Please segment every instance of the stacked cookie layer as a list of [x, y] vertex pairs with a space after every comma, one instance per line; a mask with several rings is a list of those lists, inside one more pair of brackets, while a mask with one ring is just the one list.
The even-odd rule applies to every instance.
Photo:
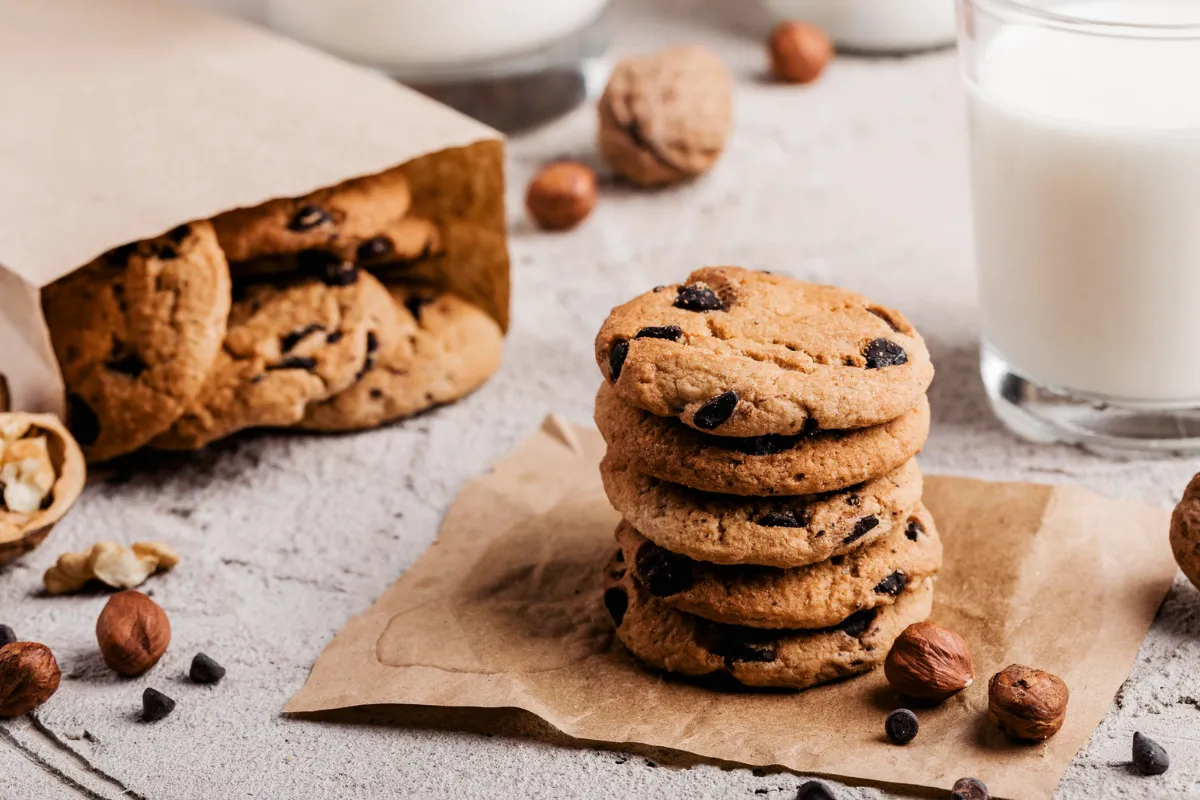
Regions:
[[908, 624], [927, 618], [943, 552], [933, 521], [921, 502], [922, 478], [914, 460], [930, 428], [926, 390], [934, 374], [924, 343], [903, 316], [851, 292], [737, 268], [698, 269], [681, 285], [660, 287], [613, 310], [596, 339], [596, 357], [606, 380], [596, 396], [595, 419], [609, 447], [601, 468], [606, 493], [623, 518], [616, 532], [619, 549], [604, 571], [605, 603], [624, 645], [651, 667], [687, 675], [726, 673], [745, 685], [802, 688], [866, 671], [882, 663], [893, 640]]
[[[373, 427], [458, 398], [477, 388], [499, 365], [503, 335], [497, 323], [481, 310], [428, 284], [427, 258], [442, 252], [438, 227], [411, 212], [411, 191], [401, 171], [394, 170], [293, 199], [280, 199], [181, 226], [159, 237], [118, 248], [43, 290], [43, 307], [67, 388], [71, 428], [89, 460], [102, 461], [148, 446], [172, 450], [195, 449], [247, 427], [293, 427], [338, 432]], [[400, 279], [389, 287], [368, 270]]]

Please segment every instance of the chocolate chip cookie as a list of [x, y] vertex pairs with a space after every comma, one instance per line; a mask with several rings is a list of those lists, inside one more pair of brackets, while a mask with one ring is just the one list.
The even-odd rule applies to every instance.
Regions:
[[869, 428], [793, 435], [740, 438], [712, 436], [622, 402], [608, 383], [602, 383], [596, 397], [595, 420], [613, 455], [639, 473], [704, 491], [750, 496], [798, 495], [825, 492], [845, 488], [892, 472], [921, 451], [929, 429], [929, 405], [923, 395], [916, 406], [893, 421]]
[[230, 262], [241, 262], [261, 256], [295, 253], [310, 249], [353, 249], [384, 231], [388, 226], [404, 217], [411, 205], [411, 192], [407, 181], [398, 168], [376, 175], [356, 178], [302, 197], [275, 199], [255, 207], [234, 209], [214, 217], [212, 221], [220, 244]]
[[682, 612], [653, 597], [632, 575], [621, 552], [605, 568], [603, 601], [616, 626], [616, 636], [639, 660], [654, 668], [690, 676], [727, 674], [744, 685], [760, 687], [804, 688], [869, 671], [882, 663], [894, 639], [910, 624], [927, 618], [932, 607], [933, 585], [931, 578], [906, 588], [892, 605], [862, 610], [828, 628], [808, 630], [774, 630], [725, 625]]
[[618, 525], [616, 537], [634, 577], [653, 596], [675, 608], [717, 622], [761, 628], [820, 628], [835, 625], [856, 612], [893, 604], [910, 584], [917, 585], [938, 572], [942, 562], [942, 546], [931, 517], [924, 507], [920, 506], [884, 537], [826, 561], [792, 569], [755, 566], [722, 566], [694, 560], [667, 550], [646, 539], [624, 520]]
[[750, 498], [701, 492], [638, 473], [610, 452], [601, 463], [600, 470], [606, 492], [616, 510], [646, 537], [667, 550], [695, 560], [721, 564], [751, 564], [787, 568], [816, 563], [866, 545], [901, 528], [922, 497], [922, 477], [915, 461], [910, 461], [890, 473], [846, 489], [823, 494], [773, 499]]
[[89, 461], [101, 461], [134, 451], [170, 427], [197, 395], [218, 355], [225, 332], [231, 292], [228, 266], [211, 224], [202, 221], [179, 226], [161, 237], [118, 248], [42, 290], [42, 306], [68, 393], [69, 425]]
[[303, 419], [309, 405], [337, 394], [368, 373], [379, 354], [379, 343], [384, 331], [400, 326], [395, 304], [386, 288], [371, 275], [348, 264], [332, 267], [324, 280], [308, 279], [292, 284], [266, 284], [250, 286], [233, 304], [224, 346], [197, 397], [170, 429], [150, 442], [157, 449], [192, 450], [244, 428], [293, 425]]
[[455, 296], [418, 287], [390, 287], [402, 323], [393, 334], [381, 335], [380, 357], [355, 384], [330, 399], [310, 406], [298, 427], [323, 431], [343, 431], [367, 428], [413, 415], [428, 408], [457, 400], [479, 387], [500, 365], [504, 337], [496, 321], [472, 304]]
[[810, 284], [786, 277], [732, 267], [714, 267], [694, 271], [684, 284], [657, 288], [613, 310], [596, 339], [595, 352], [600, 369], [623, 401], [660, 416], [677, 417], [688, 426], [722, 436], [793, 435], [818, 429], [844, 429], [874, 426], [893, 420], [916, 406], [932, 380], [933, 368], [924, 342], [900, 312], [875, 304], [859, 294], [835, 287]]

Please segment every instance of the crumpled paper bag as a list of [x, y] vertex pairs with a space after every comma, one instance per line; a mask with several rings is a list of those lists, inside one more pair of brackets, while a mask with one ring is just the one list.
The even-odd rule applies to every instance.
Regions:
[[[885, 713], [900, 704], [880, 672], [799, 693], [721, 692], [646, 671], [621, 648], [601, 602], [601, 567], [615, 549], [613, 530], [618, 518], [603, 495], [597, 467], [605, 446], [596, 432], [550, 416], [540, 431], [463, 490], [446, 515], [439, 538], [424, 556], [364, 614], [350, 621], [320, 656], [304, 688], [286, 705], [286, 712], [312, 712], [379, 703], [526, 709], [571, 736], [592, 741], [652, 745], [750, 765], [774, 765], [861, 782], [948, 789], [958, 777], [975, 776], [986, 782], [995, 798], [1050, 798], [1063, 772], [1108, 709], [1176, 572], [1167, 541], [1167, 511], [1103, 498], [1077, 487], [985, 482], [963, 478], [927, 476], [925, 502], [935, 517], [945, 546], [945, 565], [938, 582], [933, 619], [961, 633], [971, 646], [977, 668], [976, 683], [939, 707], [919, 710], [921, 734], [903, 749], [889, 743], [882, 730]], [[1014, 661], [1061, 675], [1072, 691], [1066, 724], [1058, 735], [1041, 746], [1013, 744], [987, 721], [987, 678]]]

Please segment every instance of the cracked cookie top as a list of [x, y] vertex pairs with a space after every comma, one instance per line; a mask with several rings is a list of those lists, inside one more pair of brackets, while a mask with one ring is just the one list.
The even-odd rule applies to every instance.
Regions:
[[659, 287], [614, 309], [599, 332], [594, 349], [601, 371], [623, 401], [662, 417], [676, 417], [688, 426], [720, 436], [749, 437], [769, 434], [794, 435], [824, 429], [856, 429], [890, 422], [916, 406], [932, 380], [933, 368], [924, 342], [904, 316], [851, 291], [734, 267], [712, 267], [694, 271], [684, 284]]

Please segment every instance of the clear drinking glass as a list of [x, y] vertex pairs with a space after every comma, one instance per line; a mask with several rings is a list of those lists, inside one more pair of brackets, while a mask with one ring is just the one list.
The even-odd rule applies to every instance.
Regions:
[[1200, 451], [1200, 1], [1178, 0], [959, 0], [959, 42], [969, 108], [972, 191], [982, 332], [981, 373], [994, 410], [1009, 428], [1030, 440], [1075, 442], [1097, 450]]

